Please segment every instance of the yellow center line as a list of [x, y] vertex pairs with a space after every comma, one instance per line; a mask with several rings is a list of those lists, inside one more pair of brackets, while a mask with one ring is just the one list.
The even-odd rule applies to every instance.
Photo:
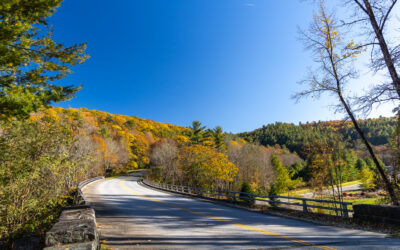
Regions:
[[120, 187], [125, 190], [133, 194], [152, 201], [166, 205], [170, 207], [176, 208], [194, 214], [203, 216], [210, 219], [222, 222], [229, 224], [248, 230], [260, 233], [265, 235], [272, 236], [279, 238], [285, 239], [292, 242], [307, 246], [311, 246], [322, 249], [329, 250], [335, 250], [337, 249], [327, 246], [322, 246], [308, 241], [302, 240], [276, 233], [261, 229], [250, 226], [243, 224], [237, 223], [230, 220], [225, 219], [218, 217], [212, 216], [205, 213], [178, 206], [170, 203], [149, 197], [138, 193], [126, 187], [122, 183], [128, 178], [123, 178], [119, 183]]

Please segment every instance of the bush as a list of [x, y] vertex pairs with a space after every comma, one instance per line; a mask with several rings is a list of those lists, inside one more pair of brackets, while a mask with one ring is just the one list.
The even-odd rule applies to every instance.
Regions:
[[79, 142], [79, 138], [67, 127], [55, 123], [28, 121], [15, 121], [0, 125], [3, 129], [0, 135], [0, 232], [0, 238], [10, 238], [43, 230], [57, 219], [59, 208], [67, 204], [70, 200], [69, 195], [80, 179], [85, 178], [89, 167], [91, 156]]
[[[272, 184], [269, 191], [269, 196], [277, 196], [278, 194], [278, 189], [276, 185], [274, 184]], [[270, 202], [270, 205], [275, 207], [278, 206], [278, 203], [272, 202]], [[270, 198], [270, 200], [274, 201], [277, 199], [275, 198]]]
[[277, 196], [278, 195], [278, 191], [277, 190], [276, 185], [272, 184], [274, 185], [271, 185], [269, 192], [269, 196]]
[[244, 181], [241, 186], [241, 191], [239, 192], [245, 193], [249, 193], [247, 194], [240, 194], [239, 198], [244, 200], [246, 202], [251, 204], [255, 201], [248, 199], [253, 197], [254, 196], [248, 194], [253, 194], [253, 191], [249, 182], [248, 181]]

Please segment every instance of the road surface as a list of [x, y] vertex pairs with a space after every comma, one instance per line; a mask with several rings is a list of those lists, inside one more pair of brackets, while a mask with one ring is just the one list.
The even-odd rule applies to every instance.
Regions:
[[[342, 187], [342, 192], [360, 191], [362, 191], [362, 184], [360, 183], [352, 185]], [[313, 198], [315, 193], [313, 192], [308, 192], [310, 193], [306, 193], [302, 194], [303, 197], [308, 198]], [[326, 188], [322, 193], [327, 195], [331, 195], [332, 193], [332, 189], [330, 188]], [[335, 191], [337, 191], [336, 188]], [[320, 195], [319, 193], [318, 195]]]
[[222, 249], [267, 249], [271, 248], [280, 249], [325, 249], [329, 250], [338, 249], [400, 249], [400, 240], [388, 238], [383, 234], [357, 230], [353, 230], [327, 226], [248, 211], [243, 209], [226, 206], [151, 189], [138, 183], [136, 176], [126, 176], [113, 179], [106, 179], [92, 184], [84, 189], [85, 195], [94, 207], [96, 211], [96, 216], [101, 240], [114, 249]]

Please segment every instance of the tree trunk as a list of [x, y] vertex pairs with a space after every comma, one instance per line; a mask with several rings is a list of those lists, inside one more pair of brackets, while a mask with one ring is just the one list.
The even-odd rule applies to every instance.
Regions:
[[379, 26], [374, 13], [371, 5], [369, 1], [367, 0], [363, 0], [367, 14], [369, 17], [371, 25], [372, 26], [377, 39], [378, 39], [381, 50], [384, 57], [384, 60], [390, 75], [392, 79], [393, 83], [392, 83], [395, 88], [397, 93], [400, 98], [400, 80], [398, 75], [392, 58], [386, 42], [381, 29]]
[[386, 188], [389, 194], [394, 205], [399, 205], [399, 200], [397, 197], [393, 187], [386, 174], [370, 144], [364, 133], [360, 128], [357, 121], [354, 116], [352, 112], [344, 99], [339, 89], [338, 93], [340, 100], [345, 108], [347, 112], [350, 117], [353, 124], [357, 132], [360, 136], [365, 145], [377, 168], [382, 178], [385, 183]]

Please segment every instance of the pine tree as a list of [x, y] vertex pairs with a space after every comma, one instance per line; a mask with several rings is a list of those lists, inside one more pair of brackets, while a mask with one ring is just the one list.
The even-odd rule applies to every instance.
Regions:
[[51, 103], [71, 99], [80, 88], [71, 86], [57, 86], [52, 82], [62, 79], [72, 72], [69, 68], [74, 65], [83, 63], [88, 57], [85, 53], [86, 44], [77, 44], [67, 47], [61, 43], [55, 42], [52, 38], [52, 29], [47, 22], [47, 18], [51, 16], [61, 4], [62, 0], [22, 0], [18, 1], [12, 0], [0, 1], [0, 119], [8, 119], [12, 117], [27, 118], [32, 111], [36, 111], [41, 107]]

